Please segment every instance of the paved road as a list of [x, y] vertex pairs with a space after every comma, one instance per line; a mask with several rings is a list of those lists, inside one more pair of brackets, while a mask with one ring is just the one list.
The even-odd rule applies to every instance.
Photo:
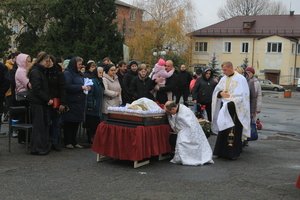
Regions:
[[[52, 152], [47, 156], [32, 156], [25, 153], [23, 145], [18, 145], [15, 138], [13, 142], [12, 154], [7, 152], [7, 137], [0, 137], [0, 200], [7, 200], [64, 199], [80, 200], [91, 199], [140, 199], [144, 200], [193, 199], [197, 200], [202, 199], [216, 200], [223, 199], [251, 200], [255, 199], [262, 200], [295, 200], [300, 200], [300, 190], [295, 188], [295, 181], [300, 172], [300, 120], [300, 95], [296, 94], [290, 99], [281, 98], [282, 93], [265, 92], [263, 99], [263, 110], [261, 117], [265, 130], [261, 131], [259, 141], [251, 142], [249, 147], [245, 148], [241, 158], [235, 161], [229, 161], [221, 159], [215, 159], [215, 164], [198, 167], [191, 167], [171, 164], [167, 161], [157, 161], [153, 159], [149, 165], [134, 170], [131, 162], [111, 160], [96, 164], [94, 153], [89, 149], [64, 150], [60, 152]], [[213, 148], [216, 137], [212, 136], [208, 139]]]

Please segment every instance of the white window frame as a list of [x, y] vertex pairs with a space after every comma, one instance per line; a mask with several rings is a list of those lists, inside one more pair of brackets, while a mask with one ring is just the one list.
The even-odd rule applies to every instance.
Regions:
[[[249, 53], [249, 49], [250, 43], [248, 42], [242, 42], [241, 45], [241, 53]], [[245, 51], [244, 45], [248, 45], [247, 46], [246, 50], [248, 51]]]
[[208, 42], [201, 42], [197, 41], [196, 43], [195, 41], [195, 49], [194, 47], [195, 52], [207, 52], [208, 46]]
[[232, 42], [230, 41], [225, 41], [224, 44], [224, 53], [231, 53], [232, 51]]
[[[282, 53], [283, 49], [283, 47], [282, 42], [267, 42], [267, 47], [266, 52], [269, 53]], [[278, 50], [280, 49], [280, 51]], [[280, 48], [279, 47], [280, 45]]]

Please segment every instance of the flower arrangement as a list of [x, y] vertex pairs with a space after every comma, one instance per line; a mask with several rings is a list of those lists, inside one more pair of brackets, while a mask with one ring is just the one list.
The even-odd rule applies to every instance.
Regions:
[[200, 118], [199, 120], [198, 118], [199, 123], [203, 130], [207, 138], [210, 137], [211, 133], [211, 122], [205, 119]]

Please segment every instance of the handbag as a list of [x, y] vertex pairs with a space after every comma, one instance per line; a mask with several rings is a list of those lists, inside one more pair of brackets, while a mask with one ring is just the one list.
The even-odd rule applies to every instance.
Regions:
[[21, 91], [23, 92], [19, 92], [15, 94], [16, 101], [25, 101], [27, 99], [28, 91]]
[[250, 141], [257, 140], [258, 139], [258, 135], [257, 131], [256, 122], [253, 122], [251, 119], [251, 137], [249, 139]]

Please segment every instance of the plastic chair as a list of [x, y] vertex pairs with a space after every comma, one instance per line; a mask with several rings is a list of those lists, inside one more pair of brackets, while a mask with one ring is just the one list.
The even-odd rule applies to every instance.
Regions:
[[[8, 138], [9, 136], [8, 143], [8, 151], [11, 152], [11, 139], [13, 130], [25, 130], [26, 132], [26, 139], [25, 143], [26, 147], [26, 151], [28, 151], [29, 135], [29, 130], [32, 129], [32, 124], [29, 123], [30, 121], [28, 116], [30, 116], [28, 112], [28, 111], [27, 107], [23, 106], [19, 106], [15, 107], [9, 107], [9, 121], [8, 119], [9, 127], [9, 131]], [[13, 121], [13, 116], [18, 116], [23, 115], [25, 120], [24, 119], [24, 123], [12, 123]]]

